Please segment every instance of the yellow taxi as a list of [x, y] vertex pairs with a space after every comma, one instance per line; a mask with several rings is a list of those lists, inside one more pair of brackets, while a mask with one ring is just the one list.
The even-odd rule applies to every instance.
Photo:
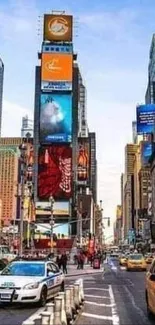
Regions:
[[146, 297], [147, 310], [148, 316], [149, 318], [154, 315], [155, 315], [155, 259], [154, 259], [151, 265], [150, 269], [146, 274], [146, 293], [145, 291]]
[[145, 256], [145, 260], [147, 264], [151, 264], [153, 260], [153, 255], [150, 253], [149, 253]]
[[120, 266], [126, 266], [127, 262], [127, 257], [125, 255], [121, 255], [119, 258], [119, 262]]
[[137, 271], [139, 270], [146, 271], [147, 267], [147, 265], [145, 259], [143, 255], [139, 253], [132, 253], [134, 254], [130, 254], [128, 258], [126, 267], [127, 271]]

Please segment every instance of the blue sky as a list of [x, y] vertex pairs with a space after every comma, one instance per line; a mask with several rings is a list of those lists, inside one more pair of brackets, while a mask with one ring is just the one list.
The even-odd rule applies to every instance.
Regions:
[[3, 136], [20, 136], [21, 117], [26, 114], [33, 116], [34, 96], [34, 68], [37, 61], [37, 53], [40, 48], [42, 37], [42, 15], [53, 10], [63, 10], [74, 15], [74, 37], [75, 49], [78, 53], [80, 66], [87, 88], [87, 112], [90, 131], [96, 131], [97, 137], [98, 181], [98, 200], [103, 199], [104, 215], [114, 218], [116, 204], [120, 204], [120, 175], [124, 168], [124, 147], [126, 143], [131, 141], [131, 124], [135, 116], [135, 107], [137, 103], [143, 103], [144, 99], [147, 81], [147, 71], [151, 38], [155, 28], [154, 14], [155, 10], [155, 0], [123, 0], [119, 1], [113, 0], [77, 0], [57, 1], [52, 9], [52, 1], [32, 0], [0, 0], [0, 53], [5, 65], [4, 101], [3, 110]]

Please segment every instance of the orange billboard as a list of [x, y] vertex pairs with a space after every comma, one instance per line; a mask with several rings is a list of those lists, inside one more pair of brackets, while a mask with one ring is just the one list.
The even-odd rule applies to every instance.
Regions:
[[[42, 85], [42, 90], [48, 90], [47, 87], [52, 89], [52, 85], [60, 82], [64, 82], [67, 83], [72, 84], [72, 76], [73, 70], [72, 66], [73, 58], [72, 54], [67, 54], [47, 53], [42, 53], [41, 75]], [[54, 84], [50, 84], [50, 87], [49, 86], [49, 83], [52, 83]]]
[[44, 17], [44, 40], [51, 41], [66, 41], [71, 42], [72, 40], [72, 33], [73, 17], [70, 15], [59, 15], [45, 14]]

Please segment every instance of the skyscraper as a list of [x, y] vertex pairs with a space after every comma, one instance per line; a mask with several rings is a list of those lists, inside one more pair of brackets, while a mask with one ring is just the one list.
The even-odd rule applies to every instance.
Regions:
[[3, 94], [3, 87], [4, 71], [4, 65], [1, 59], [0, 60], [0, 137], [1, 135], [2, 118], [2, 110]]
[[145, 98], [145, 103], [147, 104], [151, 104], [155, 103], [155, 34], [153, 34], [152, 39], [150, 50], [149, 58], [148, 73], [148, 83]]
[[21, 142], [21, 138], [1, 138], [0, 141], [0, 189], [1, 211], [1, 223], [6, 226], [9, 225], [12, 220], [16, 219], [17, 215], [17, 197], [15, 196], [17, 192], [18, 173], [19, 169], [19, 145]]

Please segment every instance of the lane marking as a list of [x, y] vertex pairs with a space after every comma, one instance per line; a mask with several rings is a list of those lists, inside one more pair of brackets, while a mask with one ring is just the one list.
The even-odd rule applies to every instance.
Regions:
[[114, 295], [112, 288], [111, 284], [110, 286], [109, 284], [109, 292], [110, 300], [112, 305], [111, 309], [112, 313], [112, 319], [113, 325], [119, 325], [120, 323], [119, 317], [118, 314], [116, 305]]
[[103, 307], [112, 307], [116, 305], [108, 304], [103, 304], [105, 303], [101, 304], [103, 303], [98, 303], [91, 301], [85, 301], [85, 304], [93, 305]]
[[83, 295], [86, 297], [97, 298], [106, 299], [110, 299], [110, 297], [104, 296], [92, 295], [87, 294]]
[[84, 288], [84, 290], [90, 290], [103, 291], [108, 291], [109, 293], [109, 287], [108, 289], [100, 288], [94, 288], [90, 287], [88, 288]]
[[25, 320], [27, 321], [32, 320], [33, 321], [39, 317], [41, 313], [45, 311], [45, 307], [42, 307], [39, 309], [27, 319]]
[[134, 282], [133, 284], [132, 280], [127, 278], [126, 280], [128, 281], [130, 286], [134, 287]]
[[137, 311], [144, 321], [146, 325], [148, 321], [148, 320], [145, 315], [143, 311], [140, 307], [138, 307], [135, 301], [134, 297], [129, 289], [125, 286], [123, 286], [125, 291], [126, 291], [127, 294], [130, 299], [133, 306]]
[[82, 316], [89, 317], [89, 318], [93, 318], [105, 320], [111, 320], [112, 322], [113, 318], [110, 316], [99, 315], [87, 313], [82, 313]]

